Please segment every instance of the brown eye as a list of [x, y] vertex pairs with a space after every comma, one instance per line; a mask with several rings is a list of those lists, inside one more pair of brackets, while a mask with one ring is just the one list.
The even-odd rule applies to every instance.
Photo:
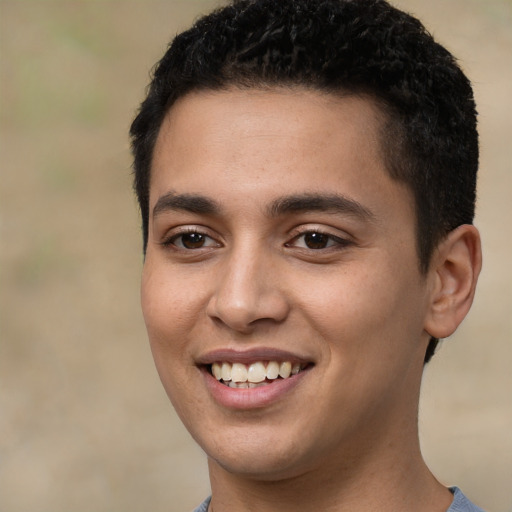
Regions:
[[[176, 245], [180, 245], [187, 249], [197, 249], [203, 247], [205, 244], [206, 239], [205, 235], [199, 233], [195, 233], [191, 232], [193, 233], [188, 233], [180, 235], [180, 236], [176, 241]], [[181, 244], [177, 243], [181, 238]]]
[[165, 247], [174, 248], [180, 251], [189, 251], [203, 249], [219, 248], [223, 245], [210, 236], [202, 232], [191, 229], [174, 234], [162, 241], [161, 244]]
[[307, 248], [312, 249], [322, 249], [327, 247], [329, 243], [331, 237], [325, 234], [317, 232], [312, 232], [304, 234], [304, 244]]
[[294, 247], [303, 249], [314, 250], [333, 249], [337, 248], [342, 249], [351, 244], [348, 240], [326, 233], [319, 231], [312, 230], [310, 231], [305, 231], [286, 244], [287, 247]]

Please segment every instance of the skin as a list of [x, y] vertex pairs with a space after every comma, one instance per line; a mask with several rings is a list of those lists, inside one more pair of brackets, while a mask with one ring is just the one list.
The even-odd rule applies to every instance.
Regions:
[[[363, 511], [447, 510], [452, 495], [432, 477], [420, 454], [417, 429], [417, 412], [424, 355], [430, 336], [448, 336], [469, 310], [480, 265], [478, 232], [471, 226], [463, 226], [447, 237], [434, 256], [430, 272], [420, 273], [415, 238], [414, 206], [411, 191], [387, 175], [380, 149], [380, 113], [368, 98], [340, 97], [297, 89], [229, 90], [188, 94], [172, 107], [161, 128], [155, 150], [151, 176], [149, 237], [142, 281], [142, 308], [157, 369], [164, 386], [182, 421], [208, 456], [215, 512], [310, 510]], [[272, 358], [281, 351], [309, 365], [293, 384], [274, 394], [251, 390], [226, 392], [208, 373], [206, 364], [216, 360]]]

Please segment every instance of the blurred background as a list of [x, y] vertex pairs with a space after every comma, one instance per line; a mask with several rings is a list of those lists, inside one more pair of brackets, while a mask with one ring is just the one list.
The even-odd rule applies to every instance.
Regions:
[[[128, 128], [148, 81], [149, 70], [160, 57], [171, 37], [218, 2], [193, 0], [0, 0], [0, 118], [0, 511], [9, 512], [189, 511], [209, 493], [205, 459], [176, 418], [154, 370], [139, 306], [139, 277], [142, 263], [138, 212], [131, 190]], [[512, 98], [512, 0], [396, 0], [395, 4], [419, 16], [438, 39], [457, 55], [473, 82], [479, 108], [482, 153], [477, 223], [483, 235], [485, 263], [474, 308], [456, 335], [447, 341], [426, 371], [421, 409], [420, 428], [425, 457], [441, 481], [461, 486], [470, 497], [489, 512], [512, 512], [512, 174], [511, 170]]]

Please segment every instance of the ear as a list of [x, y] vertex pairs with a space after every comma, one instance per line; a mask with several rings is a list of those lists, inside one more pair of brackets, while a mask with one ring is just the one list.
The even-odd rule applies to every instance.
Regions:
[[453, 334], [468, 312], [473, 301], [477, 281], [481, 268], [482, 261], [480, 235], [477, 229], [472, 225], [461, 225], [450, 233], [439, 245], [431, 263], [429, 273], [433, 281], [430, 303], [425, 323], [425, 329], [433, 338], [445, 338]]

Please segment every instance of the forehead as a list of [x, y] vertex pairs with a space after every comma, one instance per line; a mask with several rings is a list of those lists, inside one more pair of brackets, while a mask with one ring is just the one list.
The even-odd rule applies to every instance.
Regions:
[[172, 134], [177, 143], [178, 138], [185, 139], [193, 132], [197, 142], [199, 134], [205, 134], [207, 129], [216, 128], [220, 135], [230, 131], [234, 137], [243, 137], [256, 130], [260, 130], [260, 135], [271, 137], [287, 134], [310, 140], [305, 149], [312, 148], [320, 142], [329, 143], [344, 123], [346, 136], [351, 128], [356, 128], [365, 132], [365, 140], [376, 149], [380, 148], [381, 130], [385, 116], [375, 100], [366, 95], [334, 94], [294, 86], [289, 88], [279, 87], [266, 89], [233, 87], [216, 91], [212, 90], [197, 91], [186, 94], [175, 102], [164, 119], [157, 139], [156, 150], [166, 135]]
[[212, 195], [222, 201], [225, 197], [244, 207], [251, 201], [269, 202], [273, 196], [280, 197], [288, 194], [321, 193], [342, 193], [361, 203], [366, 191], [370, 203], [377, 198], [384, 183], [390, 200], [404, 192], [404, 186], [392, 180], [386, 170], [381, 148], [382, 113], [370, 98], [355, 96], [337, 96], [310, 90], [280, 88], [270, 90], [248, 89], [235, 89], [197, 92], [186, 95], [175, 103], [164, 120], [155, 147], [150, 192], [151, 209], [159, 197], [170, 192]]

